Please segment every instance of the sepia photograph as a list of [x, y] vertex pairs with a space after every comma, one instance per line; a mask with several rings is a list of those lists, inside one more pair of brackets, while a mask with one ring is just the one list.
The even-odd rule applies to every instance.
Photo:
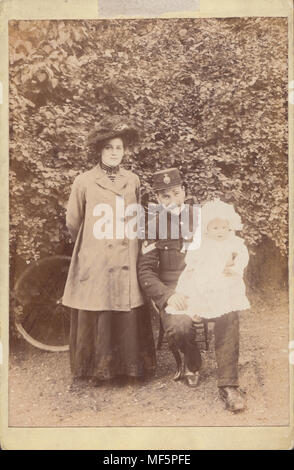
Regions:
[[192, 427], [281, 427], [290, 425], [290, 384], [289, 359], [290, 316], [289, 287], [289, 108], [288, 17], [229, 17], [186, 18], [12, 19], [8, 22], [9, 58], [9, 315], [8, 426], [12, 428]]

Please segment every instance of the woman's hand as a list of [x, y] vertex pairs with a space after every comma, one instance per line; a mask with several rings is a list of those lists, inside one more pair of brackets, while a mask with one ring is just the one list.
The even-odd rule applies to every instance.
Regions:
[[175, 293], [168, 299], [167, 304], [169, 306], [177, 310], [184, 310], [188, 307], [187, 304], [187, 300], [186, 302], [187, 297], [181, 294], [177, 293]]

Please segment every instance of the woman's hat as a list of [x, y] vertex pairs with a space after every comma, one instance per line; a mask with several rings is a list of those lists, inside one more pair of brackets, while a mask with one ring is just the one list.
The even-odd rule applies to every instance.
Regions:
[[94, 127], [89, 134], [87, 141], [88, 145], [95, 145], [105, 140], [117, 137], [124, 137], [128, 144], [134, 143], [138, 140], [139, 132], [137, 128], [132, 124], [123, 116], [113, 115], [115, 116], [108, 116], [104, 118], [98, 123]]
[[184, 184], [183, 183], [179, 170], [176, 168], [168, 168], [170, 169], [161, 170], [156, 172], [153, 177], [153, 189], [156, 191], [160, 191]]

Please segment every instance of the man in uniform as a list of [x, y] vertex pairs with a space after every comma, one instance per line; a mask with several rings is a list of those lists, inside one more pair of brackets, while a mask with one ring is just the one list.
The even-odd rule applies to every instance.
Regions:
[[[185, 297], [175, 292], [178, 279], [185, 266], [184, 258], [193, 236], [191, 229], [195, 229], [195, 212], [192, 206], [185, 204], [185, 191], [179, 171], [175, 167], [154, 173], [153, 188], [157, 196], [159, 204], [158, 210], [154, 216], [155, 233], [150, 238], [150, 216], [145, 225], [145, 237], [139, 257], [138, 264], [138, 278], [143, 291], [148, 298], [152, 299], [158, 309], [163, 327], [171, 350], [180, 350], [184, 356], [184, 379], [188, 386], [196, 388], [199, 378], [199, 370], [201, 366], [201, 356], [195, 338], [195, 332], [192, 320], [187, 314], [168, 314], [165, 310], [167, 305], [179, 310], [183, 310], [187, 307]], [[228, 410], [235, 412], [241, 412], [245, 407], [244, 399], [238, 388], [239, 323], [237, 312], [231, 312], [215, 320], [215, 349], [218, 368], [218, 384], [220, 396], [224, 401]], [[189, 217], [182, 217], [184, 211], [188, 211]], [[182, 225], [188, 224], [189, 228]], [[166, 219], [166, 227], [164, 223]]]

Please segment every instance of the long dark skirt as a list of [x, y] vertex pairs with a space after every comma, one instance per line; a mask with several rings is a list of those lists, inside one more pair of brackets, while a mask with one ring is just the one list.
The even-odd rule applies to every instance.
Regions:
[[78, 378], [94, 378], [102, 380], [114, 378], [120, 376], [128, 376], [139, 377], [152, 374], [155, 368], [155, 351], [149, 309], [145, 306], [141, 306], [128, 312], [104, 311], [98, 312], [72, 309], [71, 316], [70, 339], [70, 364], [73, 377]]

